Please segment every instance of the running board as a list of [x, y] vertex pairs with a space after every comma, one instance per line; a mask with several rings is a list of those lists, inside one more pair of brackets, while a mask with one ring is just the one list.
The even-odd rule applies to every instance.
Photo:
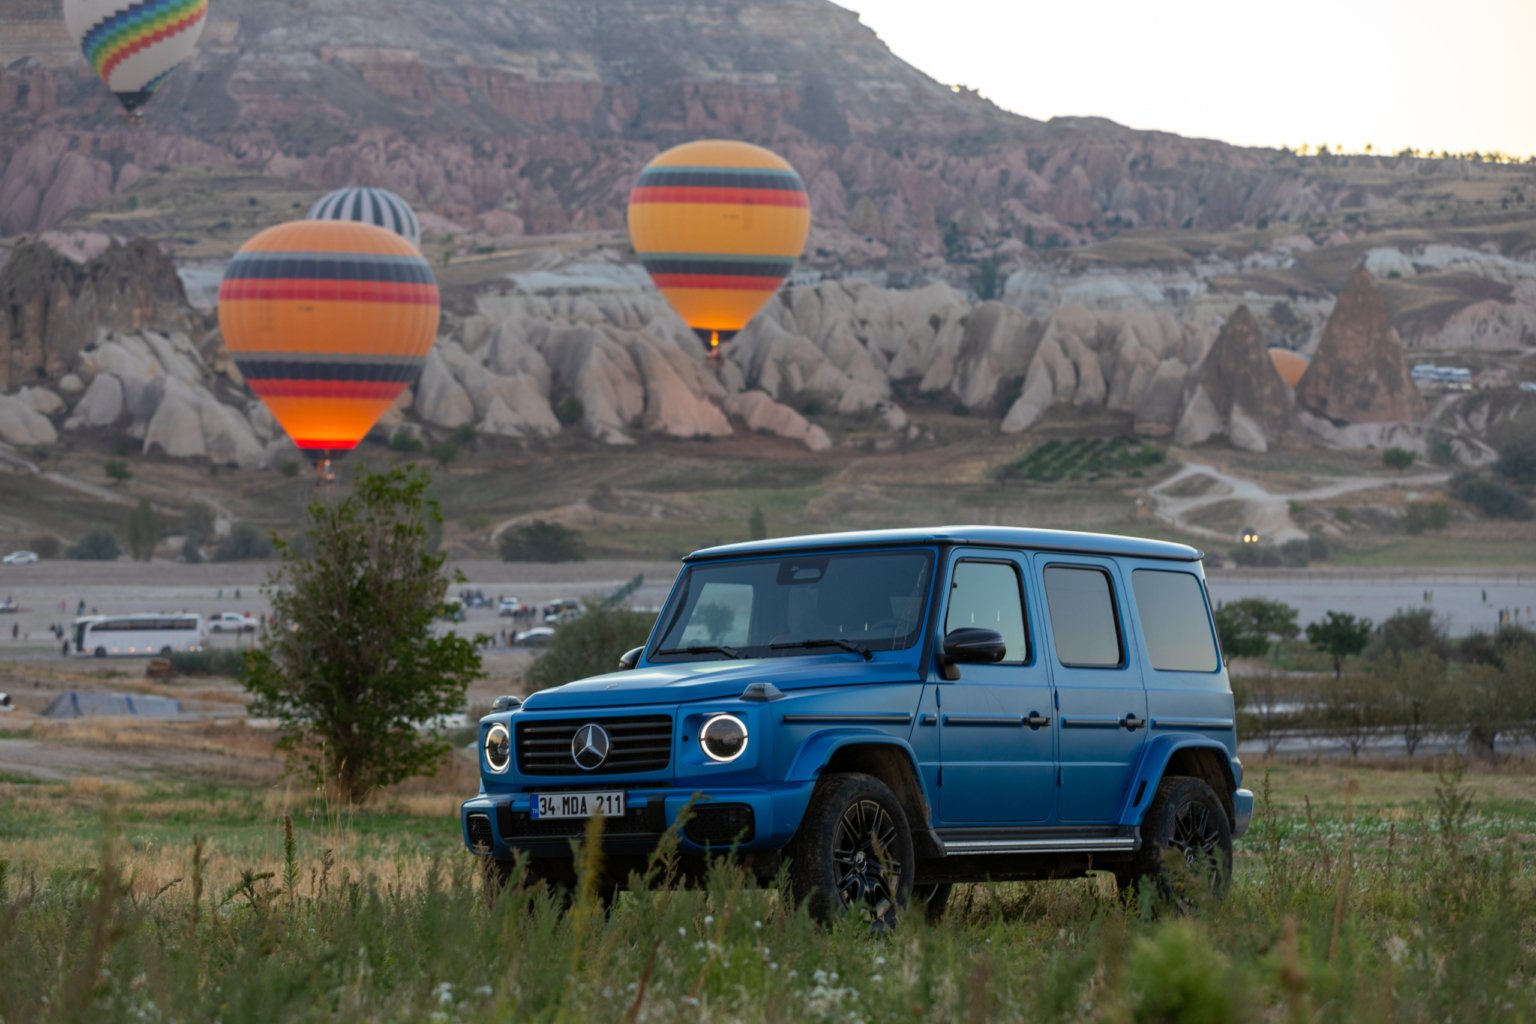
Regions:
[[972, 855], [1077, 853], [1132, 853], [1139, 847], [1139, 838], [1134, 834], [1117, 834], [1057, 835], [1033, 837], [1023, 836], [999, 836], [995, 834], [987, 837], [956, 835], [945, 835], [941, 830], [940, 834], [945, 854], [957, 856]]

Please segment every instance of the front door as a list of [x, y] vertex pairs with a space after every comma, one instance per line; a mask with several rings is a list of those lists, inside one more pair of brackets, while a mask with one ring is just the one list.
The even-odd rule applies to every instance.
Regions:
[[1050, 664], [1056, 687], [1060, 778], [1058, 819], [1064, 824], [1112, 823], [1117, 819], [1148, 734], [1146, 695], [1133, 646], [1126, 641], [1126, 608], [1116, 567], [1107, 560], [1040, 554], [1035, 557], [1045, 597], [1045, 613], [1049, 622]]
[[993, 629], [1003, 636], [1007, 649], [1002, 663], [957, 665], [959, 679], [934, 685], [935, 707], [926, 708], [917, 728], [935, 727], [939, 730], [942, 765], [938, 815], [945, 824], [996, 825], [1038, 824], [1050, 820], [1055, 808], [1054, 731], [1050, 676], [1032, 644], [1022, 563], [1013, 554], [969, 551], [953, 556], [945, 606], [941, 611], [944, 633], [966, 626]]

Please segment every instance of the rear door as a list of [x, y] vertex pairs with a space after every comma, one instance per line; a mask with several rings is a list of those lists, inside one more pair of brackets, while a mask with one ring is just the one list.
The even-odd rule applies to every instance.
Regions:
[[1029, 614], [1033, 606], [1026, 592], [1027, 563], [1018, 553], [964, 550], [952, 554], [944, 605], [939, 612], [943, 633], [966, 626], [996, 630], [1008, 646], [1002, 663], [957, 665], [959, 679], [935, 684], [936, 707], [924, 708], [917, 729], [938, 728], [942, 761], [938, 816], [949, 824], [1038, 824], [1050, 820], [1055, 810], [1053, 713], [1049, 672], [1036, 654]]
[[1113, 561], [1091, 557], [1039, 554], [1034, 556], [1043, 595], [1042, 609], [1049, 628], [1041, 630], [1049, 645], [1048, 662], [1054, 680], [1058, 719], [1059, 802], [1057, 815], [1062, 824], [1110, 823], [1117, 819], [1147, 736], [1147, 702], [1135, 645], [1130, 643], [1126, 603], [1120, 574]]

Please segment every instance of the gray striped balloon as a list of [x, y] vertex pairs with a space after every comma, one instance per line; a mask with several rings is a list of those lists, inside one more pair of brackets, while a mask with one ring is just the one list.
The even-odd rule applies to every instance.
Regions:
[[420, 249], [420, 226], [410, 206], [398, 196], [384, 189], [365, 187], [349, 187], [336, 190], [323, 197], [310, 209], [307, 219], [348, 220], [371, 224], [395, 232]]

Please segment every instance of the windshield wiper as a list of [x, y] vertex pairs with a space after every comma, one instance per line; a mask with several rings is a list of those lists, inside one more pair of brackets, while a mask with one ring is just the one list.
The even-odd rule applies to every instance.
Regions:
[[799, 648], [815, 648], [838, 647], [850, 652], [861, 655], [865, 661], [872, 660], [872, 654], [870, 649], [843, 638], [817, 639], [771, 643], [769, 647], [776, 650]]
[[739, 659], [745, 657], [738, 650], [726, 645], [692, 645], [685, 647], [659, 650], [655, 652], [658, 656], [684, 654], [722, 653], [731, 659]]

